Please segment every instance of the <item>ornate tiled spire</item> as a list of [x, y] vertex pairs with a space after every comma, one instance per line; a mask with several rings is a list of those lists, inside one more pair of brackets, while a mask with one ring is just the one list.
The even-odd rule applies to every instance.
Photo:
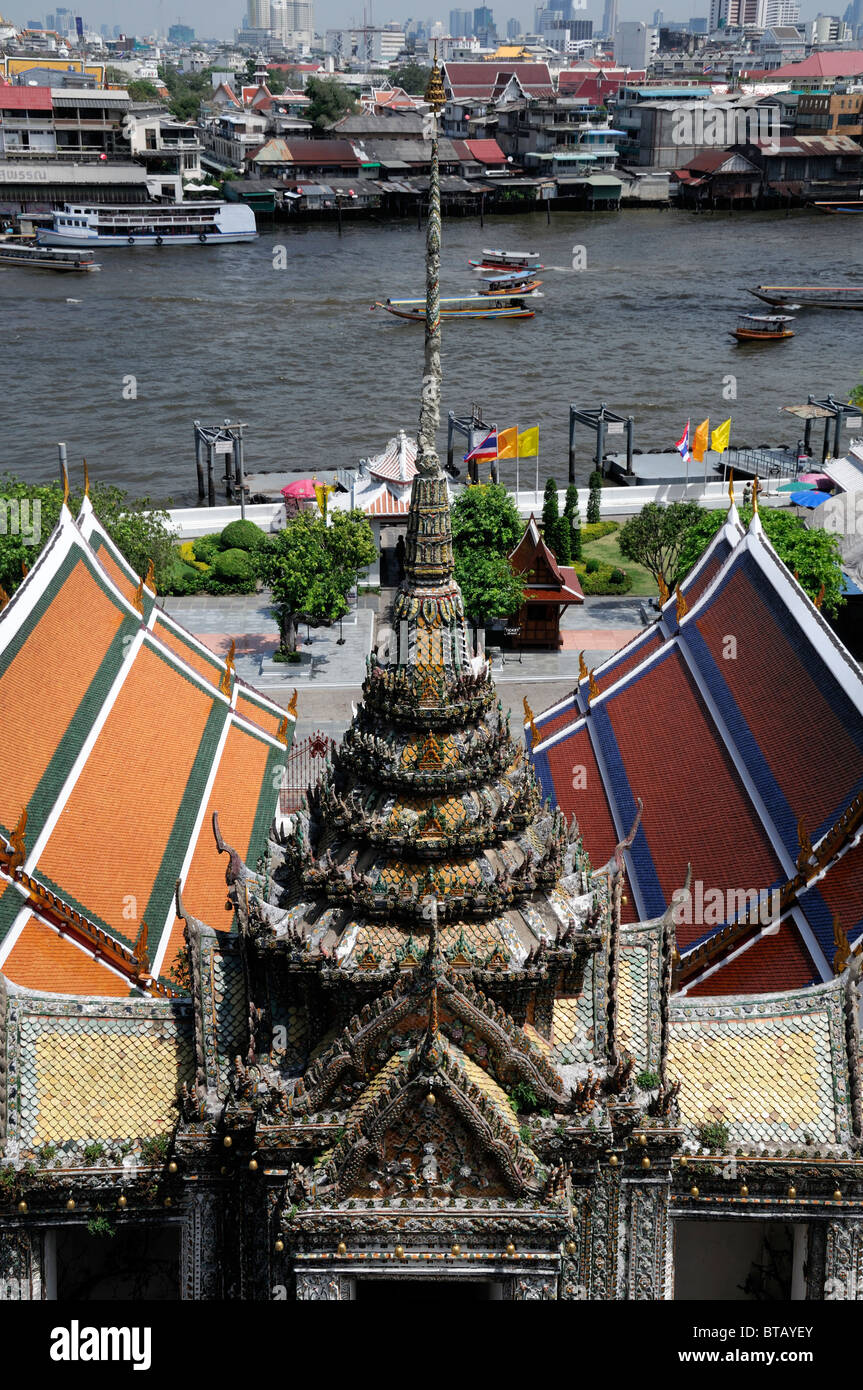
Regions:
[[[425, 98], [431, 107], [432, 137], [431, 166], [426, 251], [426, 312], [424, 366], [418, 434], [417, 475], [413, 483], [406, 539], [405, 577], [394, 607], [394, 617], [399, 629], [399, 665], [416, 664], [460, 669], [468, 662], [468, 644], [461, 595], [454, 579], [452, 536], [447, 482], [436, 451], [436, 436], [440, 421], [441, 397], [441, 330], [439, 285], [441, 245], [441, 220], [438, 133], [438, 113], [446, 100], [436, 54]], [[403, 624], [408, 623], [407, 642]]]

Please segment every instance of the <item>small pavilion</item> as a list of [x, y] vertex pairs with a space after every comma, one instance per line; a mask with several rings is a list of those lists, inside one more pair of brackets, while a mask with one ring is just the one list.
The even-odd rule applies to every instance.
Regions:
[[560, 565], [541, 535], [533, 514], [531, 514], [522, 538], [509, 557], [510, 564], [515, 571], [526, 576], [525, 600], [519, 612], [520, 644], [524, 646], [544, 647], [556, 649], [561, 646], [560, 623], [561, 615], [570, 605], [583, 603], [584, 597], [574, 568]]

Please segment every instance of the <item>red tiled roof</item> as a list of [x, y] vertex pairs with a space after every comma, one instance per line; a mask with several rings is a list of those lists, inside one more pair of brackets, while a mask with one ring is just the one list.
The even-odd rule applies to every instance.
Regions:
[[464, 143], [472, 156], [479, 162], [486, 165], [498, 165], [507, 163], [506, 156], [495, 139], [468, 139]]
[[[784, 877], [780, 863], [748, 797], [685, 661], [676, 649], [654, 662], [638, 679], [607, 698], [604, 707], [611, 723], [632, 794], [644, 801], [642, 824], [665, 903], [683, 885], [690, 862], [693, 880], [701, 879], [706, 889], [762, 888]], [[682, 948], [705, 934], [704, 925], [682, 923], [678, 928], [678, 944]]]
[[775, 70], [768, 70], [763, 74], [773, 81], [786, 81], [806, 77], [849, 77], [863, 75], [863, 50], [830, 50], [814, 54], [802, 61], [785, 65]]
[[[853, 795], [861, 779], [860, 749], [828, 701], [820, 684], [801, 659], [801, 635], [793, 642], [783, 632], [743, 566], [737, 566], [703, 614], [697, 615], [696, 624], [795, 817], [804, 817], [813, 832]], [[789, 738], [783, 709], [805, 723], [805, 738]], [[724, 659], [725, 644], [730, 633], [736, 638], [736, 659]]]
[[27, 86], [2, 86], [0, 90], [0, 110], [52, 110], [51, 88], [47, 87]]
[[710, 997], [738, 994], [769, 993], [804, 987], [821, 979], [797, 931], [791, 922], [784, 921], [775, 935], [764, 935], [738, 954], [725, 962], [716, 970], [703, 978], [687, 990], [687, 995]]

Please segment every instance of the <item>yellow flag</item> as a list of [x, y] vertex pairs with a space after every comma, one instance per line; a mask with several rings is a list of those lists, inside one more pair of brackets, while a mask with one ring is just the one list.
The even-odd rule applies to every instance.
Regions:
[[512, 427], [498, 432], [498, 459], [507, 459], [516, 458], [517, 438], [517, 427]]
[[711, 439], [711, 448], [715, 451], [720, 453], [728, 449], [729, 445], [731, 419], [729, 418], [712, 432]]
[[538, 454], [539, 440], [539, 427], [537, 426], [524, 431], [518, 436], [518, 453], [519, 457], [531, 457]]
[[700, 423], [696, 429], [693, 438], [692, 453], [694, 460], [700, 463], [703, 462], [708, 446], [709, 422], [709, 418]]
[[327, 502], [328, 496], [334, 489], [334, 485], [315, 483], [314, 488], [316, 497], [321, 514], [326, 516]]

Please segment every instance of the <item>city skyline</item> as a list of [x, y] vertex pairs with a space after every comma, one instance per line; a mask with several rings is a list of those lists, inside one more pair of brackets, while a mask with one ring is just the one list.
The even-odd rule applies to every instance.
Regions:
[[[161, 0], [145, 0], [139, 4], [88, 4], [72, 7], [75, 14], [82, 13], [87, 26], [98, 31], [105, 24], [111, 32], [116, 25], [124, 32], [143, 34], [165, 33], [172, 24], [181, 23], [194, 29], [197, 38], [231, 41], [250, 5], [235, 0], [186, 0], [181, 10]], [[365, 22], [377, 24], [432, 18], [448, 25], [450, 5], [420, 7], [412, 0], [366, 1]], [[364, 10], [360, 0], [316, 0], [314, 11], [315, 29], [322, 34], [330, 27], [361, 27], [364, 22]], [[492, 6], [499, 36], [505, 40], [507, 23], [511, 18], [520, 21], [523, 32], [533, 32], [535, 5], [519, 0]], [[641, 20], [650, 23], [656, 7], [654, 0], [617, 0], [617, 20]], [[683, 0], [679, 5], [663, 7], [665, 21], [708, 16], [709, 0]], [[5, 16], [10, 22], [25, 26], [31, 18], [42, 18], [54, 11], [46, 6], [41, 14], [34, 8], [19, 4], [4, 10]], [[603, 16], [604, 0], [586, 0], [578, 8], [600, 25]], [[834, 13], [811, 1], [801, 0], [801, 22], [823, 13]], [[840, 3], [836, 13], [841, 17], [846, 5]]]

